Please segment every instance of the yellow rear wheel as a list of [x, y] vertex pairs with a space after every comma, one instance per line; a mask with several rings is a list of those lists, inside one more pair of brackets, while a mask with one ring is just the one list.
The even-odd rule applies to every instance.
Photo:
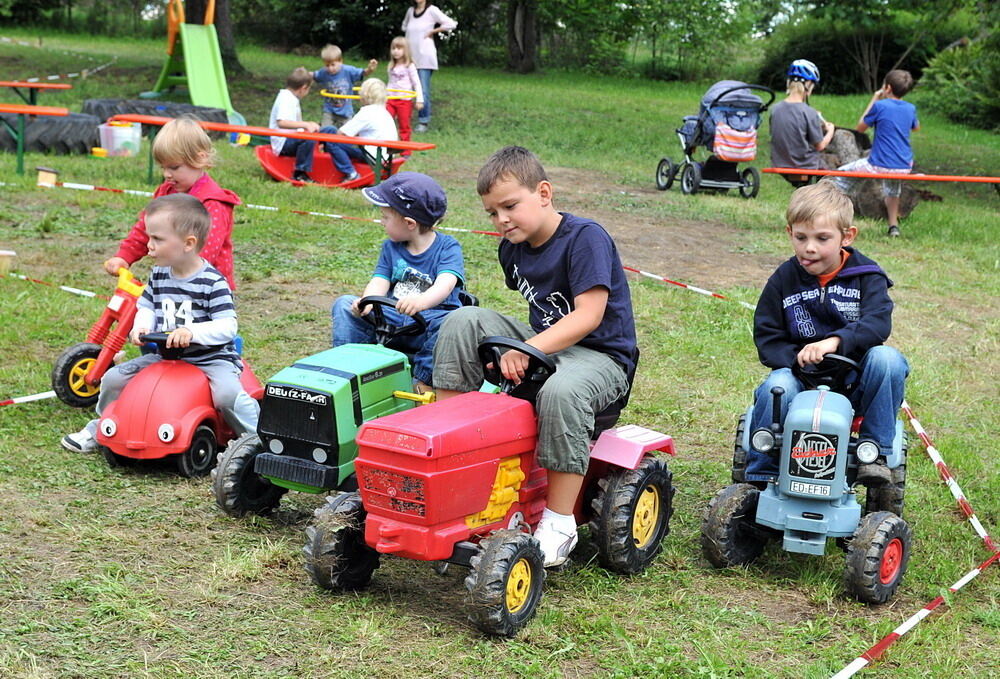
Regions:
[[660, 496], [657, 488], [648, 484], [643, 490], [638, 499], [633, 513], [632, 524], [632, 536], [637, 549], [646, 549], [656, 533], [660, 514]]
[[523, 607], [530, 596], [532, 577], [530, 564], [522, 557], [514, 565], [508, 578], [506, 589], [506, 603], [509, 613], [518, 613]]

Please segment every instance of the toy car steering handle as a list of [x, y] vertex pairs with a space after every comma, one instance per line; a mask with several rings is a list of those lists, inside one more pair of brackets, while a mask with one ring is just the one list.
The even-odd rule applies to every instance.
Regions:
[[139, 336], [139, 341], [155, 344], [157, 348], [157, 352], [166, 360], [174, 360], [179, 359], [186, 349], [190, 348], [201, 349], [206, 349], [211, 348], [204, 345], [192, 343], [185, 347], [172, 347], [168, 348], [166, 344], [169, 334], [164, 332], [154, 332]]
[[528, 355], [529, 361], [524, 380], [539, 383], [543, 382], [557, 370], [554, 360], [548, 355], [536, 348], [521, 341], [510, 338], [498, 336], [488, 336], [480, 342], [477, 349], [486, 380], [497, 385], [502, 393], [509, 393], [518, 385], [504, 377], [500, 370], [500, 360], [503, 353], [502, 349], [515, 350]]
[[367, 296], [359, 300], [358, 305], [359, 312], [368, 307], [372, 307], [370, 313], [360, 317], [375, 327], [376, 343], [384, 345], [387, 341], [396, 337], [420, 335], [426, 331], [427, 323], [420, 313], [416, 313], [411, 317], [414, 323], [394, 328], [386, 319], [382, 307], [395, 309], [397, 300], [387, 296]]
[[842, 355], [831, 353], [823, 356], [823, 360], [819, 363], [802, 367], [794, 366], [793, 371], [808, 387], [813, 388], [822, 385], [829, 386], [832, 390], [847, 394], [853, 390], [854, 383], [848, 385], [846, 378], [852, 374], [861, 375], [861, 366], [853, 360]]

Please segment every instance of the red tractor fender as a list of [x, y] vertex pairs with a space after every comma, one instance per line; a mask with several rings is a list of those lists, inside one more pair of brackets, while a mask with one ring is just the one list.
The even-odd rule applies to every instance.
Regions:
[[596, 460], [627, 469], [635, 469], [646, 454], [652, 451], [664, 452], [675, 456], [675, 449], [672, 437], [637, 425], [625, 425], [613, 429], [605, 430], [593, 445], [590, 456], [592, 460]]

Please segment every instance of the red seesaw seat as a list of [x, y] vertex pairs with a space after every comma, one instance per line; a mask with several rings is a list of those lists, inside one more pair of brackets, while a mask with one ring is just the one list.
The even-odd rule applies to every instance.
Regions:
[[[331, 156], [321, 149], [321, 145], [317, 144], [314, 154], [313, 168], [309, 174], [317, 184], [325, 186], [334, 186], [347, 189], [356, 189], [372, 185], [375, 181], [374, 173], [368, 164], [361, 160], [351, 159], [360, 177], [350, 182], [342, 183], [343, 176], [334, 165]], [[262, 145], [255, 148], [256, 155], [264, 170], [275, 180], [289, 182], [300, 187], [304, 183], [293, 180], [295, 156], [276, 156], [269, 145]], [[389, 172], [383, 175], [382, 180], [399, 171], [406, 159], [402, 156], [395, 156], [392, 160]]]

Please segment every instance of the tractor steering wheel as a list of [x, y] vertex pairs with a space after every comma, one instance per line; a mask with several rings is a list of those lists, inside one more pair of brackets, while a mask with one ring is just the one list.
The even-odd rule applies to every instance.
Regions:
[[[847, 395], [853, 390], [861, 373], [861, 366], [853, 360], [839, 354], [831, 353], [825, 355], [820, 363], [808, 365], [804, 367], [794, 366], [793, 371], [798, 378], [810, 389], [814, 389], [820, 386], [827, 386], [833, 391]], [[856, 378], [849, 381], [852, 376]]]
[[190, 347], [199, 348], [207, 348], [202, 345], [193, 343], [186, 347], [172, 347], [168, 348], [166, 344], [169, 333], [163, 332], [154, 332], [139, 336], [140, 342], [156, 344], [157, 352], [164, 360], [175, 360], [180, 359], [185, 350]]
[[396, 299], [385, 296], [368, 296], [361, 299], [358, 303], [358, 310], [362, 311], [366, 308], [371, 307], [371, 312], [360, 317], [374, 327], [376, 344], [387, 346], [389, 341], [397, 337], [414, 336], [424, 333], [427, 328], [427, 323], [420, 313], [412, 315], [413, 323], [400, 326], [394, 325], [388, 321], [384, 312], [384, 308], [396, 309]]
[[[513, 394], [532, 401], [540, 386], [556, 371], [555, 362], [551, 357], [538, 349], [519, 340], [498, 336], [490, 336], [483, 339], [478, 346], [478, 353], [486, 380], [500, 388], [501, 393], [511, 394], [516, 389], [523, 393]], [[529, 361], [525, 376], [519, 385], [504, 377], [500, 370], [500, 360], [504, 350], [516, 350], [528, 355]]]

